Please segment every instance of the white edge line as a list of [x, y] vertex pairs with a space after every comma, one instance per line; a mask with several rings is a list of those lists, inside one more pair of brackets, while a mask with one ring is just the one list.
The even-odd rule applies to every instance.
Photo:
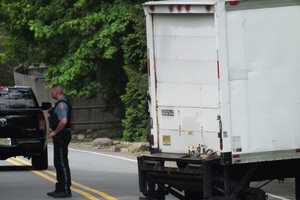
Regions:
[[[69, 150], [82, 153], [86, 153], [100, 156], [105, 157], [116, 159], [127, 161], [137, 163], [137, 160], [135, 159], [131, 159], [120, 156], [111, 155], [97, 152], [92, 151], [80, 150], [72, 148], [69, 148]], [[54, 145], [47, 145], [52, 147]]]
[[290, 199], [283, 197], [279, 196], [269, 193], [266, 194], [269, 196], [277, 199], [284, 200], [290, 200]]

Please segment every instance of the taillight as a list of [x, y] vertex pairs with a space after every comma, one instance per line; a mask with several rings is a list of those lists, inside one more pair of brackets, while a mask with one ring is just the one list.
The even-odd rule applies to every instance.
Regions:
[[149, 7], [150, 11], [154, 12], [155, 10], [155, 6], [154, 5], [150, 5]]
[[0, 86], [0, 92], [5, 91], [5, 92], [8, 91], [8, 88], [4, 86]]
[[187, 12], [191, 11], [192, 6], [190, 5], [185, 5], [185, 9]]
[[231, 156], [233, 157], [231, 158], [238, 159], [240, 158], [240, 154], [235, 154]]
[[234, 6], [235, 6], [239, 5], [240, 1], [241, 0], [230, 0], [228, 1], [229, 5]]
[[44, 115], [41, 111], [40, 114], [39, 112], [37, 116], [38, 124], [38, 129], [41, 130], [45, 130], [46, 128], [46, 123]]
[[180, 12], [182, 11], [182, 5], [177, 5], [176, 8], [177, 6], [177, 11]]

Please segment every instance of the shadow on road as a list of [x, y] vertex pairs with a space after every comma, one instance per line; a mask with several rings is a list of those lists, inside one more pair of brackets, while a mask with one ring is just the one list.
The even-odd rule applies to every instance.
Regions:
[[29, 171], [33, 170], [31, 166], [0, 166], [0, 172], [3, 171]]

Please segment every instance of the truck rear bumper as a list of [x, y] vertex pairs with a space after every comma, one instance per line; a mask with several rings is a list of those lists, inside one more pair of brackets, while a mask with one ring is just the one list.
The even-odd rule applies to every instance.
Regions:
[[[170, 154], [160, 153], [147, 156], [138, 157], [139, 183], [141, 193], [146, 197], [161, 199], [167, 194], [171, 194], [180, 199], [210, 199], [214, 197], [218, 198], [230, 195], [239, 195], [246, 196], [248, 195], [247, 191], [252, 191], [250, 183], [256, 181], [261, 181], [299, 177], [300, 159], [294, 159], [274, 161], [239, 164], [234, 164], [224, 165], [219, 158], [211, 160], [205, 160], [189, 158], [180, 154]], [[226, 189], [230, 187], [235, 188], [233, 191]], [[173, 166], [169, 167], [170, 161]], [[263, 191], [256, 191], [260, 193]]]
[[[155, 191], [156, 193], [161, 194], [167, 194], [171, 193], [175, 196], [182, 196], [182, 193], [195, 193], [199, 196], [202, 195], [199, 189], [203, 186], [203, 177], [206, 170], [205, 167], [206, 162], [219, 162], [219, 159], [209, 160], [205, 161], [197, 158], [190, 158], [182, 154], [158, 153], [152, 155], [142, 156], [138, 157], [139, 180], [139, 184], [141, 193], [145, 196], [149, 196], [149, 188], [151, 188], [154, 183], [158, 184], [159, 188], [165, 188], [161, 191]], [[164, 185], [168, 185], [167, 190]]]

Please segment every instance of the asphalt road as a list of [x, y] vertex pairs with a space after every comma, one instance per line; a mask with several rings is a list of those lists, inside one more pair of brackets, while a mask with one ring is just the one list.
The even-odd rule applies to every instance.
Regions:
[[[118, 155], [109, 155], [71, 150], [70, 153], [70, 163], [73, 181], [73, 195], [72, 199], [77, 200], [138, 200], [138, 188], [137, 165], [134, 158], [122, 157], [118, 157]], [[0, 200], [37, 200], [52, 199], [45, 194], [49, 191], [53, 190], [55, 179], [52, 158], [52, 148], [50, 145], [49, 152], [50, 167], [48, 171], [31, 171], [31, 168], [27, 166], [27, 162], [18, 158], [0, 162]], [[292, 179], [284, 181], [284, 183], [274, 182], [263, 188], [272, 195], [269, 200], [277, 199], [288, 200], [286, 199], [294, 200], [294, 184]], [[174, 199], [170, 197], [167, 200]]]

